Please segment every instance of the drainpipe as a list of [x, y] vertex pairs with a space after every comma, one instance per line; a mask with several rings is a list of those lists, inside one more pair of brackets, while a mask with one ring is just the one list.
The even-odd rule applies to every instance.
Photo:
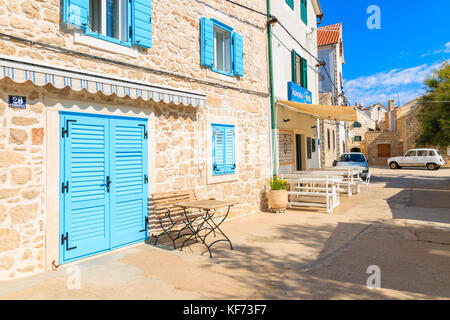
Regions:
[[[274, 90], [273, 67], [272, 39], [272, 25], [271, 21], [268, 21], [267, 29], [268, 33], [268, 48], [269, 70], [269, 76], [270, 96], [271, 118], [272, 145], [272, 152], [273, 172], [273, 176], [277, 175], [278, 171], [278, 167], [276, 154], [277, 150], [276, 124], [276, 114], [275, 107]], [[267, 4], [267, 16], [271, 17], [271, 0], [266, 0]]]

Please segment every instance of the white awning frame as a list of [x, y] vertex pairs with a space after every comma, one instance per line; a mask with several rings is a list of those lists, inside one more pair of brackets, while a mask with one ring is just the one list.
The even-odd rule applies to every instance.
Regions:
[[44, 86], [50, 84], [59, 90], [68, 87], [76, 91], [86, 90], [93, 94], [100, 92], [108, 96], [114, 94], [119, 97], [129, 97], [133, 99], [141, 98], [145, 101], [152, 100], [156, 102], [173, 103], [177, 105], [181, 104], [185, 106], [206, 107], [206, 94], [194, 92], [183, 89], [178, 89], [167, 87], [163, 87], [133, 80], [97, 75], [91, 72], [75, 70], [71, 68], [46, 66], [38, 62], [21, 61], [15, 58], [13, 59], [8, 56], [0, 55], [0, 80], [4, 78], [8, 78], [17, 83], [23, 83], [29, 81], [38, 86]]

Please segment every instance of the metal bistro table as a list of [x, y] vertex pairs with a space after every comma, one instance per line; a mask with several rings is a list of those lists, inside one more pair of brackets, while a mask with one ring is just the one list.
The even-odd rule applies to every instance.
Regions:
[[[211, 247], [218, 242], [225, 241], [230, 244], [230, 249], [233, 250], [232, 243], [219, 226], [224, 222], [228, 215], [231, 207], [237, 204], [237, 202], [231, 201], [223, 201], [210, 199], [208, 200], [201, 200], [177, 203], [175, 205], [184, 209], [184, 214], [187, 226], [191, 230], [192, 234], [182, 242], [181, 251], [187, 242], [194, 237], [202, 242], [206, 247], [210, 255], [212, 259]], [[203, 210], [205, 214], [204, 215], [201, 222], [194, 226], [193, 224], [193, 220], [189, 218], [188, 214], [186, 213], [186, 209], [196, 209]], [[217, 224], [213, 219], [216, 211], [216, 209], [228, 207], [226, 214], [221, 219]], [[216, 231], [226, 239], [218, 239], [207, 245], [206, 239], [213, 231], [216, 235]], [[203, 231], [205, 231], [204, 235], [199, 234]]]

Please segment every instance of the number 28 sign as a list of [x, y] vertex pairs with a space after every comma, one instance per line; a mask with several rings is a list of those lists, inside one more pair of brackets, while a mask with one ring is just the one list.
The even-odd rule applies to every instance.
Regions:
[[20, 96], [9, 96], [9, 106], [12, 108], [19, 108], [23, 109], [26, 108], [26, 97]]

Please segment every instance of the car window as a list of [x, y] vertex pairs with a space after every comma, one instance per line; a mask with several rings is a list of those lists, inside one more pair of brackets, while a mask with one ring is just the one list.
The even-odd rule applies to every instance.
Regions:
[[366, 160], [364, 156], [365, 155], [359, 154], [342, 154], [340, 158], [340, 162], [365, 162]]
[[416, 156], [416, 151], [408, 151], [405, 156], [406, 157], [411, 157]]
[[429, 151], [428, 154], [428, 156], [435, 156], [435, 155], [434, 151]]
[[439, 157], [441, 155], [439, 151], [438, 150], [434, 151], [436, 152]]
[[419, 150], [417, 153], [418, 156], [427, 156], [427, 151], [423, 150]]

